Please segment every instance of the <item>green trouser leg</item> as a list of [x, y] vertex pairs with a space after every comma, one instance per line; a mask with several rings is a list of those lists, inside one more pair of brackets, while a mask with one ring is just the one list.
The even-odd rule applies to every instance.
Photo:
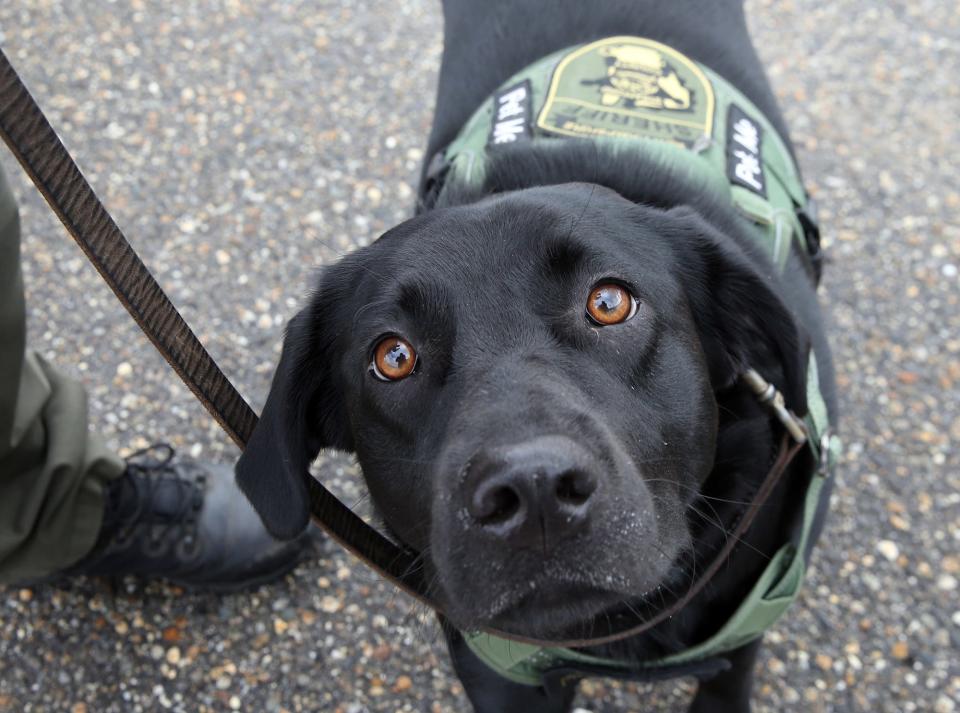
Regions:
[[94, 546], [103, 515], [105, 482], [122, 474], [125, 463], [88, 430], [87, 398], [81, 384], [64, 376], [39, 355], [25, 349], [25, 309], [20, 258], [19, 216], [12, 194], [0, 168], [0, 584], [43, 577], [78, 561]]

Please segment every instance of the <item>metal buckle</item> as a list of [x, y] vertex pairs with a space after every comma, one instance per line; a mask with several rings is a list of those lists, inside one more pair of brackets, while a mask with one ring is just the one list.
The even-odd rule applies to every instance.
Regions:
[[782, 424], [797, 443], [806, 443], [808, 439], [807, 429], [803, 421], [786, 408], [784, 397], [772, 384], [768, 382], [754, 369], [750, 368], [742, 374], [742, 378], [761, 404], [767, 407]]
[[824, 478], [829, 477], [830, 473], [830, 457], [831, 455], [830, 448], [833, 436], [833, 430], [827, 427], [821, 436], [819, 443], [819, 449], [817, 469], [816, 471], [817, 475]]

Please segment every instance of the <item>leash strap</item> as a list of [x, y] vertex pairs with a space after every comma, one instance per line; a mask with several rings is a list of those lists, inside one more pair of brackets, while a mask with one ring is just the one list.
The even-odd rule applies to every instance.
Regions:
[[[242, 450], [259, 419], [216, 364], [151, 274], [95, 194], [4, 53], [0, 49], [0, 135], [46, 201], [139, 327], [205, 408]], [[313, 520], [332, 537], [390, 581], [429, 604], [414, 555], [402, 549], [369, 526], [312, 477], [308, 482]]]
[[[0, 49], [0, 135], [57, 216], [150, 341], [217, 422], [242, 450], [257, 423], [257, 416], [213, 360], [126, 239], [80, 171], [4, 53]], [[308, 479], [312, 519], [334, 539], [385, 578], [431, 608], [442, 610], [429, 596], [418, 555], [400, 547], [368, 525], [314, 478]], [[645, 621], [599, 637], [573, 641], [543, 641], [496, 632], [490, 634], [521, 642], [553, 647], [598, 645], [635, 635], [674, 615], [698, 593], [724, 562], [802, 446], [784, 437], [775, 463], [727, 543], [708, 568], [680, 599]]]

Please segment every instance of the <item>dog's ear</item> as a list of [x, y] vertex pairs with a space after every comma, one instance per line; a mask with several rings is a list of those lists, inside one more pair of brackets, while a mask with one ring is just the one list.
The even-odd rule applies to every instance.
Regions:
[[309, 519], [308, 492], [305, 479], [309, 477], [309, 466], [322, 448], [329, 447], [350, 450], [352, 446], [344, 424], [341, 392], [331, 375], [329, 339], [314, 303], [294, 317], [288, 324], [281, 357], [274, 375], [270, 391], [258, 423], [235, 469], [237, 483], [261, 518], [268, 532], [279, 539], [293, 539], [303, 531]]
[[793, 313], [780, 297], [772, 282], [775, 269], [765, 258], [752, 259], [731, 239], [724, 236], [698, 213], [688, 208], [679, 208], [667, 212], [674, 235], [669, 237], [678, 256], [678, 266], [709, 367], [713, 387], [719, 391], [730, 387], [748, 367], [755, 368], [783, 392], [788, 408], [801, 415], [807, 412], [806, 385], [806, 366], [809, 341]]

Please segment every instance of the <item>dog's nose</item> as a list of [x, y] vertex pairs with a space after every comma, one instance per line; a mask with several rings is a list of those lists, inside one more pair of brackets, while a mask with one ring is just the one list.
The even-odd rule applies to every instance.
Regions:
[[598, 487], [596, 465], [591, 456], [573, 441], [563, 437], [541, 437], [520, 444], [483, 449], [472, 457], [465, 482], [467, 507], [474, 526], [517, 547], [548, 551], [565, 538], [585, 528], [589, 521], [592, 498]]

